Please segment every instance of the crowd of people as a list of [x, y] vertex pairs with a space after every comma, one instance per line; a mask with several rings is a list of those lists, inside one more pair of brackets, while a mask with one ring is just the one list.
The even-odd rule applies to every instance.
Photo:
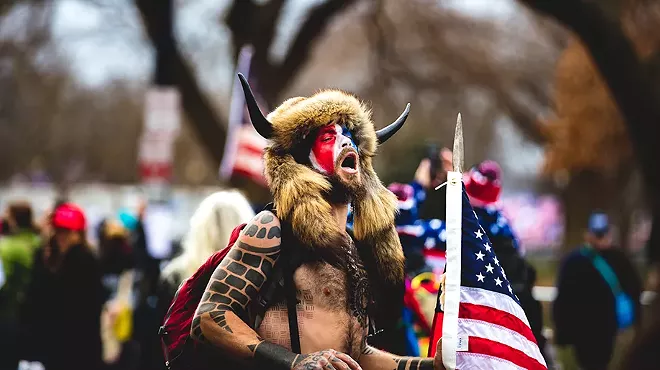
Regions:
[[[214, 193], [200, 203], [177, 255], [165, 264], [149, 256], [142, 224], [142, 207], [131, 223], [120, 217], [108, 217], [95, 227], [99, 246], [92, 246], [86, 239], [87, 222], [83, 210], [74, 204], [60, 201], [41, 222], [35, 222], [30, 203], [21, 201], [11, 203], [4, 214], [0, 249], [4, 281], [0, 290], [1, 347], [7, 351], [0, 358], [0, 369], [17, 369], [20, 360], [41, 362], [49, 369], [165, 369], [164, 360], [157, 332], [180, 285], [198, 269], [210, 256], [226, 246], [234, 227], [247, 222], [255, 216], [254, 208], [240, 192], [232, 190]], [[558, 278], [558, 295], [553, 308], [556, 345], [570, 345], [584, 369], [602, 369], [608, 362], [618, 329], [620, 300], [626, 297], [632, 303], [629, 321], [638, 322], [641, 285], [638, 275], [626, 256], [611, 244], [611, 227], [605, 215], [595, 213], [589, 221], [585, 245], [564, 259]], [[437, 280], [444, 267], [442, 253], [445, 248], [444, 222], [441, 218], [422, 219], [419, 215], [428, 191], [443, 182], [442, 170], [431, 180], [430, 160], [426, 157], [421, 162], [413, 180], [408, 184], [394, 183], [387, 187], [398, 197], [396, 227], [405, 254], [407, 287], [399, 327], [387, 338], [389, 350], [410, 356], [424, 356], [438, 289]], [[465, 173], [465, 185], [472, 204], [524, 308], [537, 341], [549, 365], [552, 359], [547, 355], [541, 304], [531, 295], [537, 273], [525, 259], [515, 234], [497, 206], [501, 189], [501, 169], [494, 161], [485, 161]], [[591, 265], [594, 251], [615, 269], [605, 280]], [[607, 279], [616, 279], [621, 293], [612, 293]], [[445, 166], [451, 153], [444, 151]], [[352, 215], [348, 213], [348, 226], [352, 225]]]
[[[108, 217], [98, 225], [89, 225], [83, 208], [61, 199], [38, 223], [28, 202], [11, 202], [3, 218], [0, 242], [0, 349], [0, 369], [18, 369], [21, 363], [40, 363], [46, 370], [97, 369], [157, 370], [193, 368], [244, 368], [246, 364], [268, 369], [443, 369], [439, 355], [427, 359], [430, 332], [444, 265], [446, 238], [444, 183], [452, 165], [452, 152], [444, 148], [436, 158], [423, 158], [411, 183], [382, 185], [370, 164], [376, 148], [400, 129], [407, 116], [407, 110], [394, 122], [378, 132], [357, 100], [334, 90], [288, 101], [266, 118], [262, 116], [244, 82], [251, 120], [259, 133], [273, 142], [264, 155], [274, 203], [262, 209], [256, 208], [237, 190], [220, 191], [207, 197], [196, 210], [179, 251], [166, 261], [150, 256], [143, 221], [146, 204], [134, 216]], [[627, 257], [613, 246], [608, 216], [597, 213], [590, 218], [584, 245], [562, 260], [553, 312], [556, 345], [571, 346], [582, 369], [606, 369], [617, 333], [639, 323], [641, 283]], [[547, 350], [541, 303], [531, 294], [537, 277], [499, 204], [503, 172], [495, 161], [481, 162], [464, 173], [463, 184], [472, 208], [491, 245], [522, 309], [548, 369], [553, 362]], [[88, 243], [87, 228], [94, 227], [99, 245]], [[431, 203], [426, 194], [434, 189], [440, 194]], [[182, 337], [185, 349], [172, 352]], [[179, 333], [170, 331], [182, 322], [186, 325]]]

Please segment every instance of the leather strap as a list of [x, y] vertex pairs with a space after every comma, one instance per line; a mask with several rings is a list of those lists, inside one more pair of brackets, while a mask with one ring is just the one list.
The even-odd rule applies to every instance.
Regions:
[[[300, 339], [297, 316], [297, 304], [296, 289], [294, 279], [294, 273], [297, 266], [296, 260], [293, 255], [293, 253], [286, 253], [285, 247], [287, 246], [283, 245], [283, 252], [279, 259], [279, 260], [283, 262], [283, 275], [285, 296], [287, 303], [288, 318], [291, 346], [292, 352], [299, 354], [301, 353]], [[269, 203], [264, 208], [264, 210], [269, 210], [277, 215], [277, 210], [274, 203]], [[291, 246], [289, 246], [288, 251], [291, 251]], [[269, 300], [273, 297], [265, 297]]]
[[299, 332], [297, 316], [297, 304], [296, 289], [293, 277], [295, 267], [287, 260], [287, 265], [284, 270], [284, 282], [287, 305], [288, 317], [292, 353], [300, 354], [301, 353]]

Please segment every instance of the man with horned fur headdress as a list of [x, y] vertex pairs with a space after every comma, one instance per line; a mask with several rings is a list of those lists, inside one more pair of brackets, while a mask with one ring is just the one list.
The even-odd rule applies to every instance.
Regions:
[[[195, 315], [191, 334], [195, 339], [216, 347], [227, 357], [245, 366], [261, 369], [442, 369], [439, 351], [436, 359], [395, 356], [369, 346], [366, 339], [378, 327], [389, 323], [388, 307], [401, 308], [404, 273], [404, 257], [395, 227], [396, 197], [383, 186], [371, 165], [378, 145], [383, 143], [401, 127], [407, 118], [409, 106], [395, 122], [377, 132], [366, 107], [353, 96], [337, 90], [322, 91], [308, 98], [298, 97], [287, 100], [265, 118], [260, 112], [247, 81], [239, 73], [252, 123], [259, 134], [271, 141], [265, 152], [265, 173], [274, 201], [274, 211], [262, 211], [245, 227], [227, 256], [214, 272]], [[276, 264], [288, 266], [296, 294], [297, 308], [289, 310], [286, 297], [277, 298], [262, 317], [255, 313], [261, 291], [274, 279]], [[354, 213], [354, 232], [347, 231], [346, 224], [349, 203]], [[217, 366], [228, 368], [226, 363]]]

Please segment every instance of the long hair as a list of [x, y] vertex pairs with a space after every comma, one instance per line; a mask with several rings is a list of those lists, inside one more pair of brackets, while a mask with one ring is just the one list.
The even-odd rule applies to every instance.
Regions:
[[226, 246], [233, 229], [240, 224], [248, 222], [256, 215], [246, 198], [239, 192], [234, 190], [215, 192], [202, 201], [190, 220], [190, 227], [182, 243], [182, 253], [171, 261], [163, 270], [163, 279], [176, 286], [189, 277], [214, 253]]

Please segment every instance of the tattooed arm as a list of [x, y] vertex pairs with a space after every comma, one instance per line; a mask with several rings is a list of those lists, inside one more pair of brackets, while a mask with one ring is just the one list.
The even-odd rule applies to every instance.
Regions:
[[246, 226], [227, 255], [213, 273], [195, 314], [191, 328], [191, 337], [197, 340], [217, 347], [237, 360], [253, 365], [257, 368], [280, 369], [286, 370], [295, 369], [360, 369], [357, 363], [344, 354], [331, 350], [304, 355], [298, 355], [283, 347], [264, 341], [247, 323], [247, 307], [256, 296], [267, 279], [279, 257], [281, 244], [281, 229], [279, 221], [270, 211], [262, 211]]
[[261, 339], [251, 327], [247, 325], [247, 307], [256, 296], [270, 274], [280, 254], [281, 232], [279, 220], [269, 211], [263, 211], [254, 217], [243, 230], [229, 252], [214, 272], [211, 277], [195, 314], [191, 328], [191, 335], [194, 339], [217, 347], [238, 359], [247, 360], [254, 357], [254, 349]]
[[438, 350], [435, 358], [407, 357], [396, 356], [367, 345], [362, 352], [358, 363], [366, 370], [440, 370], [444, 370], [441, 359], [441, 340], [438, 343]]

